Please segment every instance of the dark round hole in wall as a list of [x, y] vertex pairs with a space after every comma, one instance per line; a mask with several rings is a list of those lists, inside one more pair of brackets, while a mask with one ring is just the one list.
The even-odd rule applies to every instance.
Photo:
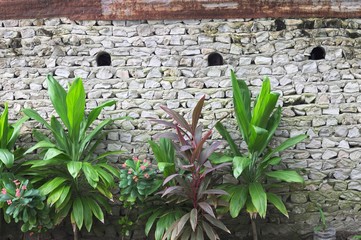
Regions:
[[224, 61], [223, 63], [223, 58], [221, 54], [217, 53], [211, 53], [210, 55], [209, 53], [208, 60], [208, 66], [214, 66], [223, 65]]
[[97, 66], [110, 66], [111, 64], [111, 57], [109, 53], [105, 52], [102, 52], [98, 53], [98, 54], [96, 58]]
[[310, 54], [309, 59], [313, 60], [317, 60], [324, 59], [326, 54], [325, 49], [322, 47], [319, 46], [314, 48], [313, 49]]

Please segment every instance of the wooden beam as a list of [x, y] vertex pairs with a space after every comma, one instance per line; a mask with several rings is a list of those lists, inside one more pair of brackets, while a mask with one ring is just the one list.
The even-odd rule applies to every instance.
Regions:
[[37, 18], [62, 17], [68, 17], [75, 20], [145, 20], [168, 19], [209, 19], [256, 18], [266, 17], [277, 18], [327, 17], [348, 18], [356, 18], [361, 17], [361, 0], [355, 0], [275, 0], [0, 0], [0, 19], [14, 19]]

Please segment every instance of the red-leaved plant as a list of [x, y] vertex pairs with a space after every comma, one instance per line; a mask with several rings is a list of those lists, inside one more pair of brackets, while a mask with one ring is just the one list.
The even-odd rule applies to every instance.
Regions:
[[230, 233], [226, 226], [217, 218], [215, 211], [218, 197], [228, 193], [217, 188], [216, 180], [220, 169], [228, 165], [227, 163], [216, 165], [212, 165], [208, 158], [218, 147], [221, 142], [214, 142], [205, 148], [205, 143], [211, 136], [213, 130], [208, 130], [203, 135], [203, 128], [202, 124], [198, 124], [204, 102], [204, 97], [202, 97], [197, 104], [193, 111], [192, 118], [192, 123], [190, 124], [178, 113], [164, 106], [160, 107], [175, 121], [171, 122], [161, 120], [154, 120], [157, 122], [175, 129], [175, 132], [165, 134], [162, 136], [171, 139], [179, 159], [175, 161], [175, 173], [165, 178], [162, 186], [166, 186], [165, 190], [161, 192], [163, 198], [167, 199], [167, 203], [154, 210], [148, 219], [146, 226], [147, 235], [156, 221], [155, 235], [156, 239], [194, 239], [201, 240], [206, 238], [207, 235], [209, 239], [220, 239], [214, 227], [216, 227]]

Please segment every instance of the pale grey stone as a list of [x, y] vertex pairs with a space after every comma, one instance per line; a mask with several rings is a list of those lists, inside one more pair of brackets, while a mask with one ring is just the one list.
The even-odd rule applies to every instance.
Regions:
[[196, 55], [200, 54], [200, 50], [198, 49], [189, 49], [182, 51], [180, 54], [180, 55], [185, 56], [189, 56]]
[[317, 73], [317, 66], [316, 62], [310, 62], [312, 63], [308, 63], [304, 65], [303, 65], [302, 69], [302, 73]]
[[75, 77], [80, 77], [84, 79], [88, 77], [89, 73], [89, 72], [83, 69], [75, 69], [74, 72]]
[[129, 72], [126, 70], [117, 70], [115, 74], [116, 77], [122, 79], [128, 79], [129, 77]]
[[345, 140], [341, 140], [338, 146], [340, 148], [349, 149], [350, 148], [349, 143]]
[[360, 133], [358, 128], [356, 127], [352, 127], [354, 128], [349, 129], [347, 137], [352, 138], [356, 138], [360, 136]]
[[110, 69], [104, 68], [102, 68], [96, 73], [96, 77], [100, 79], [109, 79], [113, 77], [113, 74]]
[[350, 170], [342, 169], [337, 169], [339, 170], [335, 170], [333, 174], [333, 177], [336, 179], [340, 180], [344, 180], [348, 179], [351, 171]]
[[331, 148], [335, 146], [336, 146], [337, 142], [331, 140], [327, 138], [324, 138], [322, 141], [322, 147], [325, 148]]
[[322, 112], [323, 114], [328, 115], [338, 115], [340, 111], [340, 109], [336, 107], [332, 107], [332, 108], [323, 109]]
[[144, 86], [146, 88], [156, 88], [160, 87], [160, 83], [158, 81], [150, 80], [146, 80]]
[[214, 37], [206, 35], [199, 35], [198, 38], [198, 44], [202, 44], [213, 43], [214, 41]]
[[109, 134], [108, 132], [107, 139], [112, 140], [114, 141], [119, 140], [119, 133], [115, 132], [110, 132]]
[[138, 35], [143, 37], [148, 36], [150, 36], [153, 32], [154, 31], [152, 26], [150, 25], [142, 25], [144, 24], [137, 26], [136, 30], [137, 30]]
[[260, 65], [271, 65], [272, 63], [272, 58], [269, 57], [257, 56], [254, 61], [255, 61], [255, 64]]
[[357, 161], [361, 159], [361, 151], [356, 151], [358, 150], [351, 152], [349, 156], [349, 158], [353, 161]]
[[306, 145], [307, 148], [313, 149], [317, 149], [321, 148], [321, 141], [314, 139], [312, 139], [309, 144]]
[[175, 89], [185, 89], [187, 86], [186, 82], [184, 81], [186, 80], [177, 80], [179, 81], [175, 81], [172, 83], [172, 87]]
[[350, 179], [354, 180], [358, 180], [361, 179], [361, 169], [352, 169], [350, 175]]
[[155, 56], [153, 57], [152, 57], [148, 65], [149, 66], [153, 67], [157, 67], [161, 66], [161, 62], [159, 58]]
[[275, 64], [284, 65], [289, 63], [289, 56], [286, 54], [277, 54], [273, 56], [273, 63]]
[[351, 190], [355, 190], [361, 192], [361, 181], [352, 181], [348, 183], [348, 189]]
[[352, 93], [355, 92], [359, 92], [360, 88], [358, 83], [356, 82], [349, 82], [345, 85], [344, 90], [344, 92]]
[[259, 32], [255, 34], [256, 40], [258, 42], [263, 42], [268, 40], [269, 36], [269, 32], [265, 32], [267, 31], [263, 32]]
[[288, 64], [284, 66], [285, 70], [286, 70], [287, 74], [293, 74], [298, 72], [299, 70], [297, 66], [298, 65], [292, 64]]
[[175, 36], [171, 36], [170, 40], [169, 44], [170, 42], [170, 45], [180, 45], [182, 44], [181, 39], [182, 41], [182, 37], [177, 35]]
[[327, 160], [327, 159], [331, 159], [337, 157], [337, 152], [330, 150], [327, 149], [322, 155], [322, 159]]
[[191, 94], [185, 91], [182, 91], [182, 90], [178, 92], [178, 99], [191, 99], [195, 97]]
[[154, 68], [147, 74], [147, 78], [158, 78], [162, 77], [162, 73], [161, 73], [159, 68]]
[[171, 29], [170, 32], [171, 35], [183, 35], [185, 32], [185, 28], [181, 27], [175, 27]]
[[210, 68], [207, 72], [207, 76], [210, 77], [219, 77], [223, 74], [222, 73], [221, 69], [217, 68]]
[[231, 44], [230, 53], [231, 54], [239, 55], [243, 53], [243, 47], [241, 45], [235, 44]]
[[63, 68], [59, 68], [55, 70], [55, 75], [60, 77], [69, 78], [71, 73], [70, 72], [68, 69]]
[[252, 58], [248, 57], [242, 57], [240, 58], [239, 59], [239, 65], [250, 65], [252, 60]]

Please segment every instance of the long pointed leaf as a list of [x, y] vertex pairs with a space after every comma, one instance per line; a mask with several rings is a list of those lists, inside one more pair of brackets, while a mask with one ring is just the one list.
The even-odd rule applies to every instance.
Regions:
[[271, 193], [267, 193], [267, 200], [271, 203], [283, 214], [287, 217], [289, 217], [288, 214], [287, 210], [281, 198], [275, 194]]
[[194, 133], [197, 127], [199, 119], [201, 115], [201, 113], [205, 98], [205, 94], [204, 96], [202, 96], [193, 110], [192, 117], [192, 133]]
[[48, 75], [47, 78], [48, 88], [48, 92], [49, 96], [54, 108], [65, 125], [68, 129], [70, 128], [69, 121], [67, 115], [66, 92], [64, 88], [58, 83], [59, 82], [52, 77], [54, 76]]
[[267, 172], [265, 174], [269, 177], [275, 178], [283, 181], [290, 182], [294, 182], [303, 183], [304, 181], [303, 177], [299, 175], [296, 171], [288, 170], [279, 170], [275, 171]]
[[267, 196], [263, 188], [261, 183], [255, 182], [249, 184], [249, 191], [251, 198], [251, 200], [254, 206], [261, 217], [263, 218], [266, 216], [267, 204]]
[[277, 147], [270, 152], [265, 156], [263, 161], [266, 161], [274, 155], [275, 153], [280, 152], [292, 146], [293, 146], [307, 138], [308, 136], [304, 134], [300, 134], [300, 135], [290, 138], [285, 141]]

